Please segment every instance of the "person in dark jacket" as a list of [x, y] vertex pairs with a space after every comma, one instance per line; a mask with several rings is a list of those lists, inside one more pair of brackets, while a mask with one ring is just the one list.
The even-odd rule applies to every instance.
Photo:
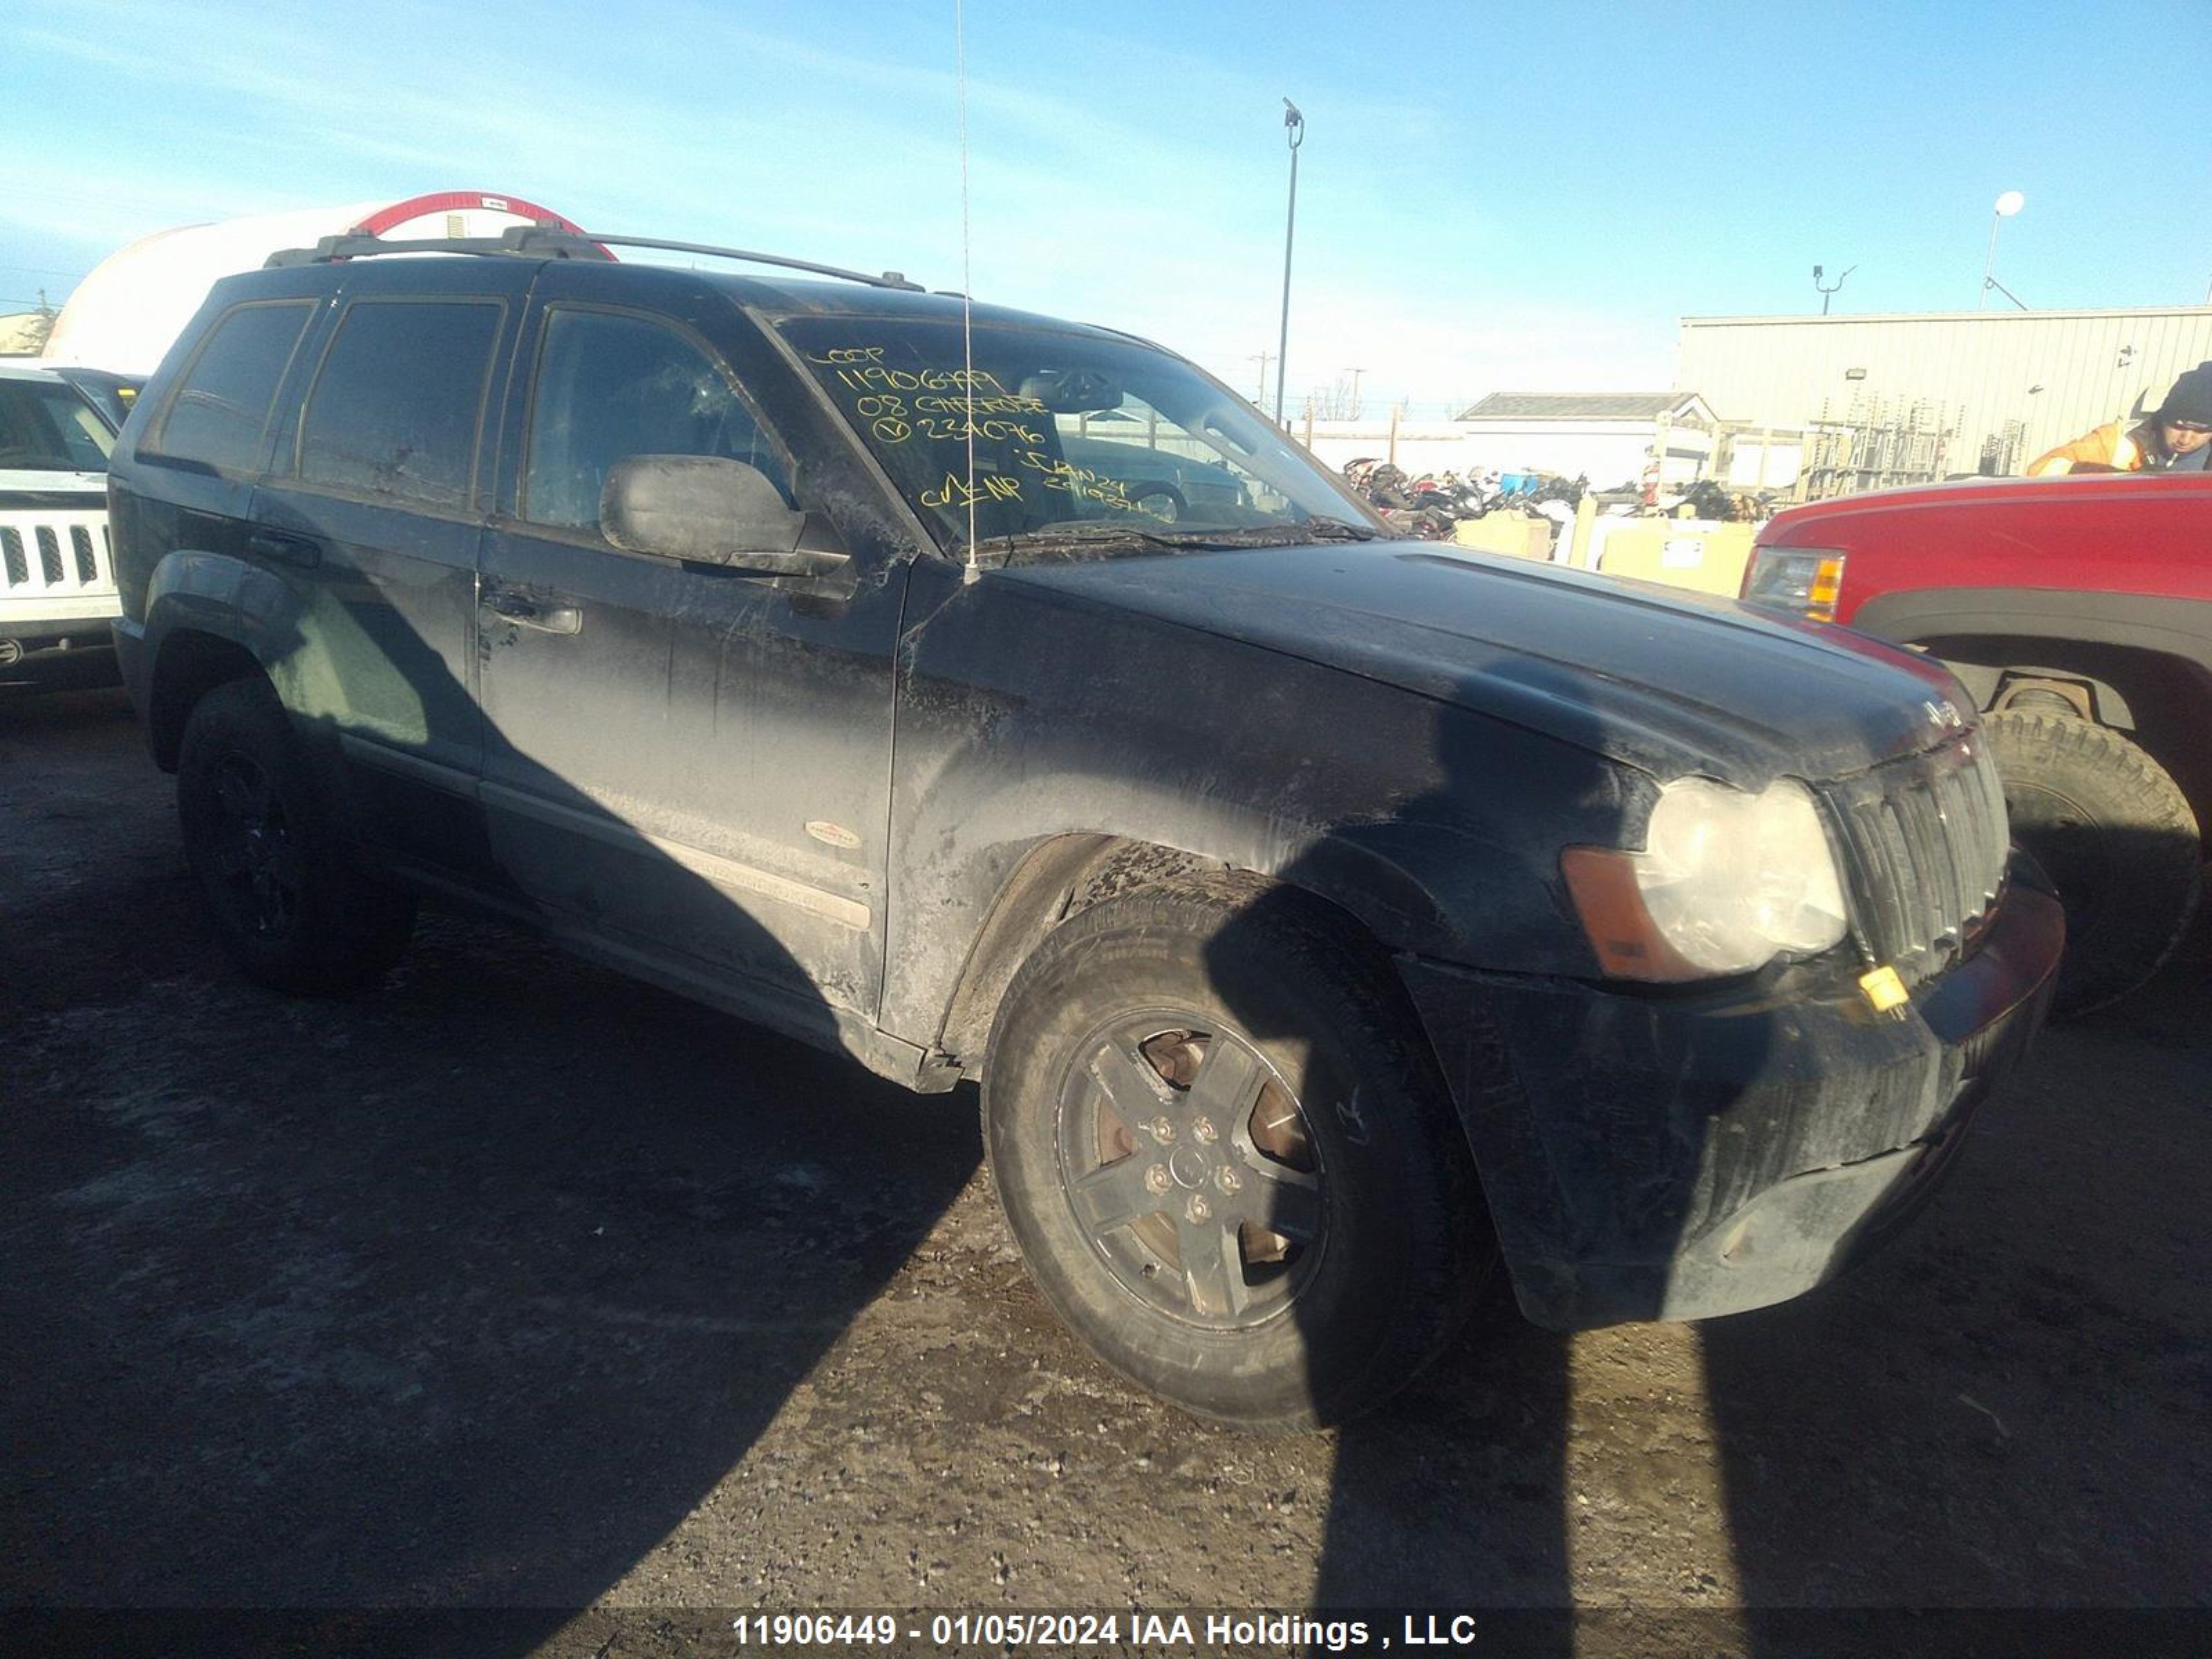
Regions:
[[2212, 457], [2212, 361], [2181, 374], [2156, 412], [2131, 429], [2123, 422], [2109, 422], [2036, 459], [2027, 469], [2028, 476], [2048, 476], [2077, 471], [2202, 471]]

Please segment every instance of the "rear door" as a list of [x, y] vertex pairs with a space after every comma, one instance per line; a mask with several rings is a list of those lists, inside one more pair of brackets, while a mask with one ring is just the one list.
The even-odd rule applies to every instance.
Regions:
[[555, 923], [588, 932], [613, 954], [760, 1000], [762, 1017], [820, 1033], [847, 1012], [873, 1015], [882, 975], [884, 835], [888, 812], [893, 654], [907, 566], [863, 538], [841, 589], [621, 551], [600, 535], [598, 501], [608, 467], [628, 454], [720, 455], [755, 465], [798, 506], [813, 505], [758, 378], [784, 374], [733, 307], [711, 295], [656, 309], [628, 302], [640, 291], [607, 267], [550, 266], [532, 302], [508, 424], [514, 461], [483, 552], [479, 622], [485, 735], [483, 800], [499, 861]]
[[254, 501], [256, 554], [302, 596], [273, 672], [295, 717], [335, 739], [353, 789], [358, 834], [422, 872], [481, 878], [488, 870], [475, 785], [483, 739], [476, 697], [476, 561], [492, 465], [489, 415], [535, 265], [485, 259], [382, 261], [349, 275], [306, 389]]

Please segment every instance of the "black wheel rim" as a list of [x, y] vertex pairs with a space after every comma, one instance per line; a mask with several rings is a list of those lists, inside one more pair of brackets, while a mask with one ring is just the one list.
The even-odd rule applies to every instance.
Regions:
[[1285, 1080], [1242, 1034], [1187, 1012], [1158, 1008], [1120, 1016], [1094, 1030], [1077, 1048], [1060, 1084], [1056, 1133], [1061, 1187], [1079, 1227], [1120, 1286], [1150, 1308], [1184, 1322], [1216, 1329], [1246, 1329], [1280, 1318], [1312, 1277], [1325, 1243], [1324, 1168], [1301, 1104]]
[[213, 771], [215, 815], [213, 842], [215, 872], [221, 895], [241, 927], [258, 937], [276, 938], [289, 933], [298, 915], [301, 878], [301, 859], [281, 802], [265, 769], [252, 757], [234, 751], [223, 756]]

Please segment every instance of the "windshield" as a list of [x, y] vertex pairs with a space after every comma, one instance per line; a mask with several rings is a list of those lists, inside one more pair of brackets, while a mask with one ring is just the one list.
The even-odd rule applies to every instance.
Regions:
[[106, 422], [72, 387], [48, 382], [0, 379], [0, 471], [104, 471], [114, 438]]
[[974, 542], [1015, 549], [1076, 541], [1151, 546], [1249, 545], [1384, 533], [1372, 514], [1249, 405], [1182, 360], [1133, 342], [1035, 327], [980, 325], [974, 329], [971, 370], [959, 323], [806, 316], [781, 322], [781, 330], [918, 514], [951, 550]]

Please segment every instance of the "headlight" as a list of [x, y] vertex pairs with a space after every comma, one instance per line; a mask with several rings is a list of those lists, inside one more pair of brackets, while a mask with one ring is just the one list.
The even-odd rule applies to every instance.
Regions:
[[1832, 622], [1836, 617], [1845, 555], [1826, 549], [1756, 548], [1741, 596], [1747, 602], [1783, 610], [1820, 622]]
[[1610, 976], [1667, 981], [1751, 971], [1782, 952], [1814, 955], [1843, 939], [1847, 921], [1836, 865], [1814, 798], [1802, 783], [1780, 779], [1756, 797], [1700, 777], [1666, 785], [1650, 817], [1644, 851], [1575, 847], [1562, 854], [1562, 871], [1601, 965]]

